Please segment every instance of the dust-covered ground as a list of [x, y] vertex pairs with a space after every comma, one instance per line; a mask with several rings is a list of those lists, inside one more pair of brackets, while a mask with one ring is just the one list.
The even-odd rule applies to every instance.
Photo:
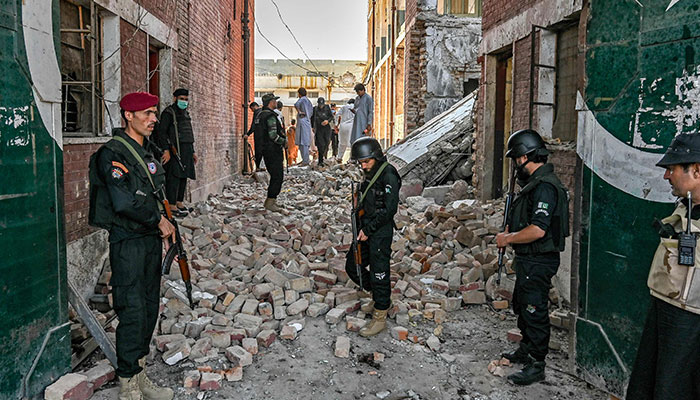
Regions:
[[[302, 316], [303, 328], [294, 340], [276, 339], [269, 348], [260, 346], [252, 364], [244, 367], [242, 380], [234, 382], [223, 381], [219, 390], [209, 391], [183, 387], [184, 374], [202, 367], [205, 363], [186, 358], [172, 366], [164, 363], [161, 352], [152, 350], [147, 373], [156, 383], [174, 388], [178, 399], [471, 399], [608, 399], [607, 395], [567, 372], [569, 368], [568, 351], [568, 332], [554, 328], [545, 381], [526, 387], [513, 386], [503, 377], [493, 375], [486, 369], [490, 361], [500, 359], [501, 352], [513, 350], [516, 345], [507, 341], [507, 332], [516, 326], [515, 317], [510, 310], [495, 310], [487, 303], [480, 305], [463, 305], [459, 310], [448, 312], [445, 321], [439, 325], [432, 320], [422, 319], [408, 323], [409, 340], [400, 341], [393, 338], [389, 330], [397, 325], [395, 319], [388, 319], [388, 330], [368, 340], [346, 330], [345, 319], [336, 325], [329, 325], [322, 315], [318, 317]], [[323, 216], [338, 203], [346, 200], [347, 190], [337, 183], [327, 186], [335, 178], [304, 168], [292, 168], [279, 201], [289, 210], [283, 223], [290, 227], [289, 217], [314, 222], [313, 212]], [[267, 214], [261, 207], [266, 187], [250, 178], [238, 180], [228, 194], [219, 198], [209, 210], [225, 209], [227, 214], [221, 214], [224, 235], [234, 235], [225, 227], [239, 218], [263, 217]], [[217, 248], [216, 235], [209, 235], [205, 219], [202, 234], [197, 229], [189, 245], [209, 242], [201, 253], [210, 259], [221, 259], [211, 250]], [[350, 337], [351, 349], [349, 358], [340, 358], [333, 355], [337, 336]], [[115, 381], [95, 392], [94, 399], [116, 399], [118, 389]], [[439, 349], [430, 349], [424, 341], [433, 334], [440, 339]], [[230, 213], [233, 205], [254, 211], [247, 214]], [[208, 364], [226, 363], [222, 348], [218, 349], [219, 359]], [[518, 371], [517, 366], [504, 368], [506, 375]], [[268, 218], [260, 223], [270, 225], [278, 222]], [[451, 240], [447, 237], [441, 242], [438, 237], [435, 243], [447, 243]], [[358, 316], [359, 310], [348, 315]], [[196, 209], [208, 209], [197, 204]], [[303, 207], [294, 205], [303, 202]], [[202, 275], [200, 283], [207, 277]]]

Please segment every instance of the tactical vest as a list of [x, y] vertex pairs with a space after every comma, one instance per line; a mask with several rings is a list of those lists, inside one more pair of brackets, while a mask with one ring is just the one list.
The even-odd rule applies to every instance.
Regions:
[[[393, 189], [395, 193], [399, 193], [402, 181], [400, 175], [393, 165], [388, 163], [383, 171], [376, 171], [380, 174], [370, 188], [369, 185], [372, 180], [364, 180], [360, 186], [360, 193], [366, 193], [361, 205], [364, 210], [364, 216], [362, 217], [360, 226], [363, 226], [375, 216], [377, 210], [386, 208], [386, 185], [387, 183], [386, 178], [388, 174], [392, 174], [396, 176], [398, 181], [398, 187]], [[378, 229], [374, 236], [392, 235], [392, 228], [396, 229], [395, 221], [392, 220], [392, 224]], [[377, 161], [383, 163], [387, 161]]]
[[[695, 266], [678, 265], [678, 239], [664, 238], [662, 237], [655, 253], [649, 273], [647, 284], [650, 289], [651, 295], [670, 304], [693, 313], [700, 314], [700, 240], [695, 250]], [[662, 220], [662, 224], [670, 224], [676, 232], [684, 232], [687, 227], [687, 207], [680, 202], [672, 215]], [[691, 231], [697, 235], [700, 231], [700, 221], [692, 220]]]
[[[99, 168], [97, 164], [100, 155], [103, 149], [107, 148], [123, 157], [125, 166], [135, 179], [129, 179], [129, 193], [145, 192], [146, 196], [138, 195], [134, 197], [145, 202], [151, 202], [154, 209], [158, 209], [159, 200], [144, 169], [127, 148], [115, 139], [112, 139], [90, 156], [89, 168], [90, 198], [88, 221], [89, 225], [110, 230], [115, 226], [130, 232], [144, 232], [148, 230], [141, 224], [114, 212], [109, 190], [98, 172]], [[157, 190], [162, 190], [165, 181], [163, 168], [150, 152], [143, 149], [139, 150], [138, 146], [134, 146], [139, 153], [143, 152], [146, 157], [144, 161], [148, 164], [153, 162], [156, 166], [156, 173], [150, 175]]]
[[[176, 140], [180, 143], [194, 143], [194, 136], [190, 114], [185, 110], [176, 110], [176, 105], [172, 105], [165, 109], [165, 111], [170, 113], [173, 119], [173, 122], [176, 134]], [[179, 143], [177, 149], [179, 152]]]
[[276, 143], [271, 139], [268, 131], [267, 120], [269, 118], [274, 118], [276, 122], [277, 126], [277, 131], [279, 134], [280, 138], [286, 138], [286, 135], [284, 135], [281, 124], [275, 112], [267, 108], [263, 108], [263, 109], [257, 116], [254, 120], [255, 128], [255, 137], [262, 138], [264, 147], [273, 146], [278, 148], [282, 148], [280, 144]]
[[545, 236], [531, 243], [525, 244], [512, 244], [515, 254], [526, 255], [532, 255], [564, 251], [565, 245], [565, 238], [569, 236], [569, 210], [568, 206], [569, 200], [568, 192], [554, 173], [552, 164], [545, 164], [536, 170], [523, 188], [516, 196], [513, 203], [509, 229], [512, 232], [520, 231], [531, 224], [535, 205], [532, 196], [532, 191], [540, 184], [549, 182], [557, 191], [557, 200], [549, 228], [545, 233]]

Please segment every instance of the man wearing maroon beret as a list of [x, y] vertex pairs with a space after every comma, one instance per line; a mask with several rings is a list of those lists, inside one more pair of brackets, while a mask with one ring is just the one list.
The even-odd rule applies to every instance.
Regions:
[[119, 400], [169, 400], [174, 397], [171, 389], [158, 387], [148, 379], [144, 370], [150, 342], [158, 317], [159, 310], [162, 246], [175, 236], [174, 226], [163, 216], [160, 198], [164, 183], [164, 170], [155, 153], [158, 148], [148, 140], [157, 121], [156, 108], [158, 97], [147, 93], [139, 92], [125, 95], [120, 102], [121, 112], [126, 128], [113, 129], [113, 138], [99, 149], [90, 159], [90, 200], [89, 221], [91, 225], [109, 230], [111, 281], [114, 308], [119, 319], [116, 335], [117, 367], [116, 372], [120, 382]]

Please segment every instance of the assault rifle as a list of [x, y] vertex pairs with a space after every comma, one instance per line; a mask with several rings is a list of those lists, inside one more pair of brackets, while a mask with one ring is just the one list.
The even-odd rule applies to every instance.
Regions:
[[183, 164], [179, 154], [176, 149], [175, 146], [171, 145], [170, 148], [170, 152], [173, 157], [174, 157], [182, 171], [185, 171], [185, 168]]
[[[509, 181], [509, 190], [507, 194], [506, 199], [504, 211], [503, 220], [501, 232], [504, 232], [506, 230], [514, 196], [515, 185], [516, 179], [515, 180], [516, 170], [513, 164], [511, 170], [511, 175]], [[497, 278], [496, 280], [497, 286], [500, 286], [501, 279], [501, 275], [504, 265], [504, 257], [506, 249], [505, 247], [499, 249], [498, 254], [498, 261]]]
[[166, 217], [173, 225], [175, 229], [175, 241], [171, 241], [170, 246], [166, 254], [162, 264], [162, 275], [168, 274], [172, 263], [177, 255], [180, 272], [185, 285], [187, 297], [189, 301], [190, 308], [193, 308], [192, 291], [192, 287], [187, 253], [185, 251], [177, 222], [174, 218], [169, 203], [167, 199], [163, 199], [162, 203], [165, 209]]
[[351, 220], [353, 240], [352, 247], [356, 269], [361, 289], [364, 290], [362, 279], [362, 263], [361, 244], [357, 239], [360, 230], [358, 226], [359, 220], [364, 214], [364, 209], [360, 208], [359, 201], [359, 185], [352, 181], [351, 185], [352, 189], [352, 205]]

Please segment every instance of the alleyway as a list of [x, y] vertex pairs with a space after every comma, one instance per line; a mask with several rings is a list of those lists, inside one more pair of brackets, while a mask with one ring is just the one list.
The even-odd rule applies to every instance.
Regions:
[[[507, 340], [507, 332], [516, 326], [511, 310], [496, 310], [489, 304], [463, 305], [458, 290], [445, 290], [441, 296], [435, 284], [423, 286], [422, 297], [407, 292], [421, 284], [419, 278], [436, 278], [443, 265], [435, 261], [433, 269], [415, 277], [396, 267], [395, 304], [399, 309], [385, 332], [369, 340], [351, 332], [366, 322], [355, 293], [341, 268], [344, 261], [344, 239], [349, 231], [347, 199], [352, 170], [335, 165], [329, 173], [294, 167], [289, 170], [280, 201], [290, 209], [289, 215], [272, 214], [261, 209], [265, 186], [248, 177], [239, 178], [220, 195], [211, 196], [207, 202], [198, 203], [192, 215], [181, 222], [194, 269], [195, 301], [200, 301], [194, 313], [177, 299], [182, 293], [172, 289], [178, 282], [164, 279], [163, 291], [168, 299], [155, 343], [170, 352], [152, 351], [154, 367], [149, 369], [158, 382], [176, 389], [176, 399], [490, 399], [606, 399], [606, 395], [567, 373], [568, 332], [554, 328], [546, 382], [521, 389], [486, 370], [490, 361], [514, 345]], [[404, 227], [394, 238], [401, 244], [416, 227], [417, 216], [425, 213], [401, 204], [398, 220]], [[242, 337], [253, 337], [253, 345], [260, 348], [250, 364], [235, 372], [238, 359], [230, 356], [227, 348], [241, 344], [249, 351], [251, 343]], [[216, 382], [203, 382], [213, 375], [201, 374], [200, 387], [215, 388], [210, 391], [182, 387], [193, 383], [188, 377], [196, 370], [215, 372]], [[336, 339], [342, 336], [350, 338], [349, 356], [336, 357]], [[455, 298], [459, 299], [454, 311], [439, 310], [438, 298]], [[94, 399], [116, 399], [116, 387], [96, 392]], [[433, 245], [436, 249], [452, 247], [437, 236]], [[294, 323], [304, 327], [299, 332], [283, 328]], [[299, 275], [283, 274], [283, 270], [314, 278], [313, 284]], [[395, 328], [401, 324], [408, 331], [401, 337]], [[513, 373], [516, 367], [503, 367], [505, 374]], [[446, 261], [445, 268], [455, 267], [456, 261]], [[401, 282], [412, 283], [404, 293]], [[332, 312], [344, 308], [345, 316]], [[271, 265], [281, 268], [272, 272]]]

